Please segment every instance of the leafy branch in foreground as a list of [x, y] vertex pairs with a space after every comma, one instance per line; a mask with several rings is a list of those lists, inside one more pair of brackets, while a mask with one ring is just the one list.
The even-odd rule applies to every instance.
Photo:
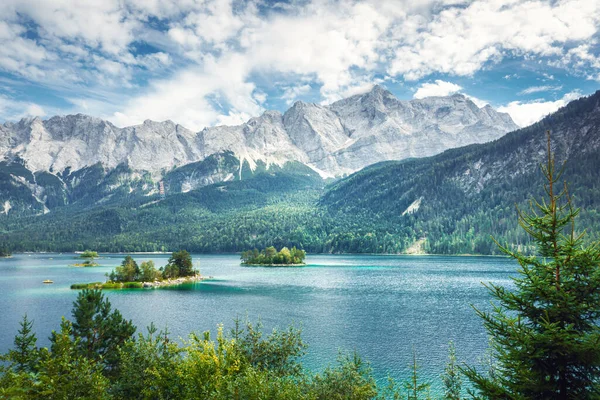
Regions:
[[530, 235], [537, 245], [537, 256], [528, 256], [500, 247], [503, 251], [519, 263], [518, 277], [513, 278], [514, 290], [492, 284], [486, 285], [495, 301], [493, 312], [477, 311], [493, 341], [492, 350], [497, 361], [494, 376], [481, 374], [472, 367], [465, 367], [463, 371], [477, 389], [475, 396], [498, 399], [599, 399], [600, 355], [600, 328], [598, 324], [600, 316], [600, 243], [583, 246], [584, 233], [577, 233], [575, 222], [580, 210], [574, 207], [565, 182], [561, 191], [557, 190], [562, 172], [556, 172], [554, 155], [551, 150], [550, 134], [548, 133], [548, 159], [542, 170], [547, 182], [545, 186], [546, 198], [541, 201], [531, 200], [529, 213], [518, 212], [520, 226]]

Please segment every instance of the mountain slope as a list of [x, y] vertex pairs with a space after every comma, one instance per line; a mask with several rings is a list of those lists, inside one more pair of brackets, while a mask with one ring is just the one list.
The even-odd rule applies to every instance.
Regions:
[[[118, 202], [105, 202], [91, 208], [58, 207], [56, 211], [39, 217], [17, 218], [8, 214], [0, 228], [0, 240], [16, 250], [80, 250], [92, 248], [102, 251], [152, 251], [185, 248], [191, 251], [208, 252], [239, 251], [255, 247], [294, 245], [312, 252], [360, 252], [373, 253], [426, 252], [448, 254], [469, 253], [492, 254], [498, 251], [489, 235], [494, 235], [499, 241], [526, 250], [530, 244], [517, 226], [514, 204], [524, 205], [531, 196], [542, 196], [542, 178], [537, 165], [545, 158], [546, 130], [551, 130], [558, 160], [566, 160], [566, 174], [576, 204], [582, 207], [581, 224], [595, 234], [600, 231], [600, 91], [594, 95], [574, 102], [533, 126], [513, 132], [493, 142], [449, 150], [434, 157], [379, 163], [327, 186], [313, 170], [301, 163], [289, 163], [283, 168], [267, 167], [267, 163], [257, 163], [253, 172], [247, 161], [236, 172], [243, 180], [219, 182], [162, 199], [156, 194], [141, 198], [124, 198]], [[183, 167], [199, 172], [221, 170], [239, 166], [239, 160], [231, 153], [223, 153], [208, 161]], [[184, 185], [190, 170], [178, 175], [177, 169], [164, 177], [170, 186]]]
[[[44, 213], [60, 206], [115, 201], [124, 198], [149, 196], [158, 191], [159, 182], [178, 176], [178, 183], [168, 187], [167, 195], [190, 190], [212, 183], [240, 178], [245, 165], [252, 171], [259, 165], [281, 167], [290, 162], [298, 162], [310, 167], [324, 177], [340, 176], [351, 173], [376, 162], [432, 155], [453, 147], [492, 140], [517, 127], [508, 115], [496, 112], [490, 107], [479, 108], [462, 95], [401, 101], [380, 86], [375, 86], [370, 92], [345, 99], [328, 106], [297, 102], [283, 114], [276, 111], [268, 111], [242, 125], [207, 128], [196, 133], [170, 121], [156, 122], [148, 120], [139, 125], [119, 129], [109, 122], [82, 114], [53, 117], [47, 120], [36, 118], [0, 125], [0, 182], [5, 190], [0, 195], [0, 216], [10, 213]], [[227, 163], [214, 167], [214, 157], [231, 152]]]
[[413, 240], [424, 239], [425, 250], [434, 253], [489, 253], [495, 250], [489, 236], [494, 235], [516, 245], [528, 243], [517, 227], [513, 204], [524, 205], [531, 196], [542, 197], [542, 177], [538, 167], [546, 155], [546, 130], [552, 131], [552, 144], [557, 160], [566, 162], [565, 178], [571, 185], [571, 192], [575, 194], [575, 203], [582, 208], [582, 225], [600, 229], [600, 91], [592, 96], [575, 101], [531, 127], [512, 132], [494, 142], [450, 150], [435, 157], [374, 165], [332, 185], [321, 200], [321, 206], [327, 209], [334, 218], [339, 215], [356, 215], [369, 226], [396, 225], [405, 231], [405, 236]]

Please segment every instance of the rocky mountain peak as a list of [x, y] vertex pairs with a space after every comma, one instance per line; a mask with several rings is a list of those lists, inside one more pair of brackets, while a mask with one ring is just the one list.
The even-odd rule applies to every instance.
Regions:
[[399, 100], [381, 85], [374, 85], [370, 91], [338, 101], [328, 106], [298, 101], [283, 114], [277, 111], [267, 111], [241, 125], [206, 128], [199, 132], [193, 132], [169, 120], [161, 122], [146, 120], [141, 125], [119, 128], [107, 121], [83, 114], [56, 116], [44, 121], [40, 119], [23, 119], [16, 124], [6, 123], [1, 128], [0, 156], [20, 156], [33, 170], [74, 170], [100, 163], [109, 169], [126, 162], [132, 169], [160, 174], [175, 167], [198, 161], [218, 152], [231, 151], [241, 159], [271, 162], [300, 161], [329, 176], [351, 173], [368, 165], [381, 161], [433, 155], [448, 148], [492, 140], [517, 127], [508, 115], [499, 113], [489, 106], [480, 109], [463, 94], [406, 101]]

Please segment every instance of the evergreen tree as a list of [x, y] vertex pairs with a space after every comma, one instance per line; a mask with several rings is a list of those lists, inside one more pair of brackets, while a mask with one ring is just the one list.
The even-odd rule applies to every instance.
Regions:
[[17, 372], [34, 372], [38, 360], [39, 352], [36, 345], [37, 341], [37, 337], [33, 331], [33, 325], [32, 321], [28, 319], [25, 313], [17, 335], [14, 340], [15, 349], [10, 351], [9, 350], [8, 359], [13, 363], [14, 367]]
[[454, 343], [450, 341], [448, 361], [442, 376], [442, 380], [444, 387], [444, 399], [449, 400], [461, 400], [462, 383], [461, 374], [457, 363]]
[[118, 310], [112, 311], [110, 302], [105, 298], [100, 290], [86, 290], [81, 291], [73, 305], [72, 313], [74, 320], [72, 327], [73, 336], [77, 339], [77, 346], [82, 354], [89, 359], [101, 361], [108, 370], [116, 366], [118, 359], [118, 348], [129, 339], [131, 339], [136, 329], [132, 322], [124, 319]]
[[407, 392], [407, 400], [431, 399], [430, 394], [429, 396], [430, 385], [426, 383], [419, 383], [418, 372], [418, 366], [416, 358], [416, 352], [413, 348], [413, 355], [412, 372], [411, 379], [404, 383], [404, 387]]
[[95, 361], [82, 355], [79, 349], [79, 338], [71, 339], [74, 334], [73, 325], [63, 317], [60, 332], [53, 331], [51, 338], [51, 352], [43, 351], [38, 380], [33, 387], [33, 396], [26, 398], [41, 399], [72, 400], [79, 399], [111, 399], [108, 393], [109, 381], [101, 374], [101, 368]]
[[538, 256], [527, 256], [501, 247], [503, 251], [520, 263], [519, 276], [513, 279], [516, 287], [514, 291], [492, 284], [487, 287], [497, 301], [492, 312], [477, 311], [493, 340], [493, 351], [498, 363], [494, 378], [481, 374], [471, 367], [464, 368], [464, 372], [483, 398], [508, 399], [599, 399], [600, 353], [600, 328], [598, 324], [600, 316], [600, 244], [596, 243], [584, 247], [582, 243], [584, 233], [576, 233], [575, 220], [580, 210], [574, 208], [566, 186], [561, 190], [557, 190], [562, 171], [557, 173], [548, 133], [548, 159], [542, 170], [547, 182], [545, 186], [547, 198], [541, 202], [531, 201], [531, 211], [527, 214], [519, 211], [519, 223], [537, 245]]
[[167, 266], [165, 268], [166, 273], [166, 277], [174, 278], [177, 277], [184, 277], [193, 275], [197, 272], [193, 268], [193, 264], [191, 254], [185, 250], [180, 250], [182, 251], [173, 252], [170, 258], [169, 258]]

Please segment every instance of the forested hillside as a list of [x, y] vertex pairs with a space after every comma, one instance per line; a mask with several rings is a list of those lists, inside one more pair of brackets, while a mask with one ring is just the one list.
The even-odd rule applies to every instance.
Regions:
[[331, 186], [320, 201], [321, 207], [328, 210], [333, 219], [340, 215], [355, 215], [357, 221], [368, 221], [372, 227], [393, 225], [408, 238], [422, 238], [425, 252], [447, 254], [472, 253], [488, 254], [498, 251], [490, 237], [492, 233], [497, 240], [515, 246], [529, 246], [530, 242], [517, 226], [515, 204], [525, 208], [531, 196], [540, 197], [543, 177], [537, 165], [543, 161], [546, 144], [546, 132], [551, 131], [553, 148], [559, 163], [565, 162], [565, 173], [561, 179], [569, 183], [571, 191], [575, 193], [574, 204], [582, 208], [581, 225], [596, 233], [600, 224], [600, 91], [595, 95], [575, 101], [534, 125], [511, 133], [491, 143], [450, 150], [438, 156], [372, 166]]
[[[181, 248], [194, 252], [232, 252], [255, 248], [294, 246], [310, 252], [354, 252], [377, 253], [420, 252], [447, 254], [495, 254], [498, 250], [489, 235], [509, 245], [526, 249], [531, 243], [517, 227], [515, 204], [525, 206], [532, 196], [540, 196], [542, 175], [536, 165], [543, 160], [546, 148], [546, 131], [550, 130], [558, 162], [567, 162], [564, 177], [575, 195], [574, 204], [582, 208], [581, 224], [594, 233], [600, 230], [600, 91], [592, 96], [575, 101], [533, 126], [513, 132], [494, 142], [450, 150], [435, 157], [377, 164], [329, 185], [310, 169], [299, 165], [279, 170], [260, 168], [253, 174], [236, 181], [218, 183], [163, 199], [156, 195], [103, 205], [90, 209], [58, 208], [46, 215], [20, 218], [3, 217], [0, 232], [0, 241], [14, 251], [68, 251], [92, 248], [101, 251], [166, 251]], [[173, 175], [171, 185], [184, 184]]]

